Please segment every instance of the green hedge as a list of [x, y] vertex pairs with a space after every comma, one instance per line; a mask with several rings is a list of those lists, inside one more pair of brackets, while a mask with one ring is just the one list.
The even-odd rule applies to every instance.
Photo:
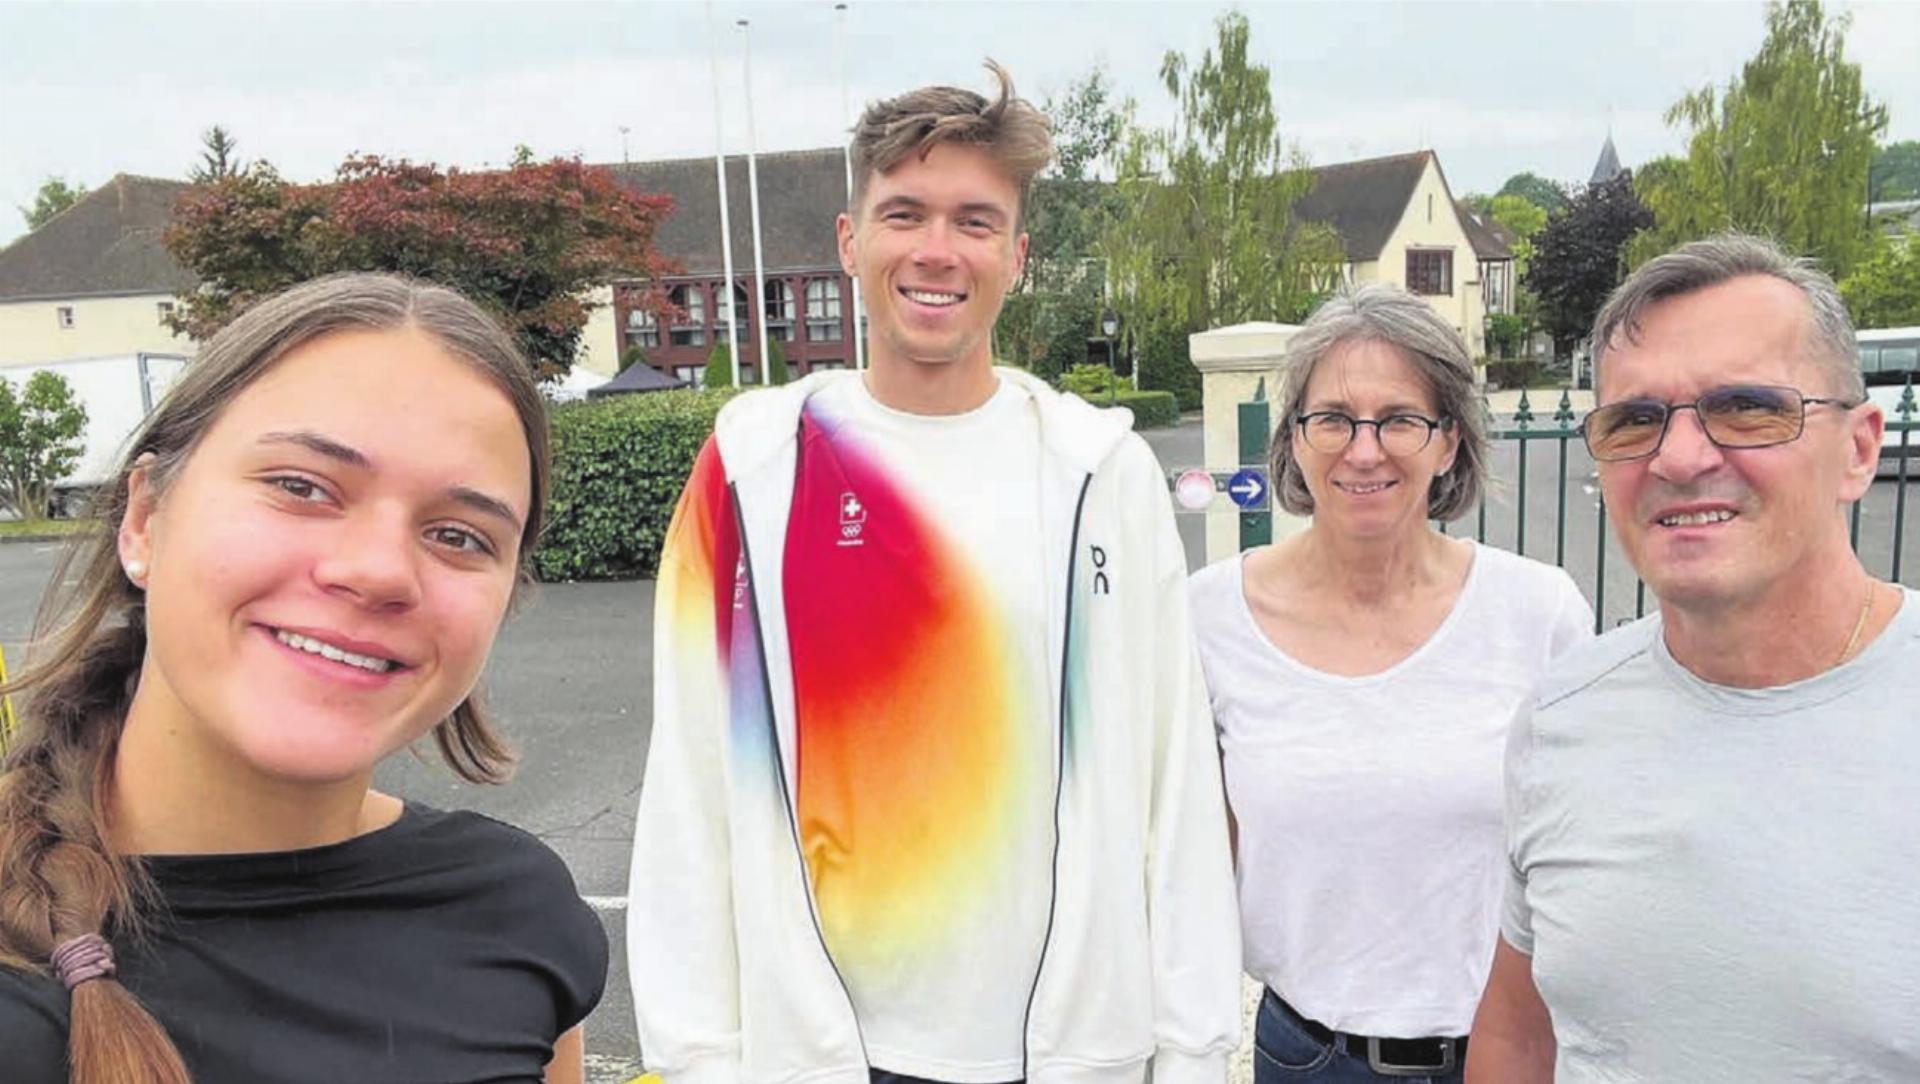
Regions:
[[1521, 389], [1528, 388], [1540, 382], [1543, 376], [1543, 366], [1536, 360], [1507, 360], [1503, 361], [1488, 361], [1485, 366], [1486, 372], [1486, 383], [1491, 387], [1502, 389]]
[[535, 573], [543, 581], [653, 576], [676, 501], [719, 409], [733, 393], [683, 390], [618, 396], [560, 406], [552, 414], [554, 474], [547, 527], [533, 561]]
[[[532, 561], [536, 576], [546, 581], [628, 578], [655, 575], [674, 506], [721, 406], [735, 393], [730, 390], [687, 390], [618, 396], [562, 405], [553, 410], [553, 490], [549, 499], [547, 528]], [[1177, 424], [1179, 416], [1175, 397], [1167, 391], [1117, 390], [1113, 404], [1132, 409], [1136, 430]], [[1106, 395], [1089, 397], [1095, 405], [1107, 406]]]
[[[1179, 422], [1179, 404], [1173, 393], [1165, 391], [1137, 391], [1121, 389], [1115, 392], [1111, 405], [1126, 407], [1133, 412], [1133, 429], [1138, 430], [1171, 426]], [[1106, 393], [1082, 396], [1094, 405], [1104, 407], [1109, 405]]]

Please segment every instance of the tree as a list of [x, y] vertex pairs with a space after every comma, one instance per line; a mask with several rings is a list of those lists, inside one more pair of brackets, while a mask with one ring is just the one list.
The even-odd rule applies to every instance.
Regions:
[[781, 341], [777, 338], [770, 335], [767, 339], [767, 361], [765, 369], [765, 376], [767, 384], [776, 386], [788, 383], [791, 379], [790, 371], [784, 355], [784, 351]]
[[200, 160], [189, 172], [189, 178], [196, 184], [209, 184], [224, 178], [232, 177], [244, 172], [244, 167], [236, 153], [237, 141], [221, 126], [215, 125], [202, 134], [203, 151]]
[[1568, 202], [1568, 193], [1561, 184], [1541, 177], [1531, 172], [1522, 172], [1509, 177], [1495, 195], [1502, 196], [1518, 196], [1549, 214], [1564, 210]]
[[1161, 81], [1179, 106], [1173, 126], [1153, 130], [1136, 126], [1130, 108], [1117, 166], [1118, 215], [1100, 245], [1109, 260], [1114, 306], [1138, 335], [1163, 326], [1181, 333], [1252, 320], [1298, 321], [1329, 292], [1344, 262], [1344, 247], [1330, 227], [1295, 220], [1291, 207], [1316, 183], [1303, 154], [1283, 141], [1274, 109], [1269, 68], [1249, 60], [1249, 25], [1244, 15], [1233, 11], [1216, 20], [1216, 43], [1195, 62], [1174, 51], [1163, 56]]
[[70, 185], [61, 176], [49, 176], [38, 189], [32, 207], [18, 207], [30, 231], [39, 228], [56, 215], [78, 202], [88, 194], [89, 190], [84, 184]]
[[[672, 206], [668, 197], [640, 195], [622, 188], [609, 171], [569, 159], [521, 163], [500, 171], [468, 172], [370, 156], [347, 159], [331, 184], [289, 184], [264, 162], [195, 188], [182, 198], [164, 240], [171, 255], [200, 280], [197, 289], [181, 295], [171, 326], [202, 341], [257, 299], [307, 279], [335, 271], [368, 270], [399, 272], [452, 287], [494, 312], [544, 378], [558, 378], [571, 368], [591, 306], [584, 298], [591, 288], [624, 277], [656, 283], [672, 268], [654, 249], [653, 234]], [[642, 300], [664, 315], [672, 309], [657, 287]]]
[[1869, 232], [1861, 207], [1877, 136], [1887, 128], [1887, 110], [1865, 97], [1859, 65], [1845, 59], [1846, 15], [1830, 20], [1818, 0], [1789, 0], [1768, 6], [1766, 37], [1758, 52], [1722, 90], [1709, 85], [1681, 98], [1665, 114], [1668, 124], [1690, 128], [1686, 155], [1640, 171], [1639, 196], [1654, 215], [1655, 225], [1629, 255], [1634, 265], [1688, 241], [1729, 229], [1772, 236], [1790, 251], [1816, 257], [1838, 279], [1868, 250]]
[[43, 370], [32, 375], [18, 394], [9, 380], [0, 377], [0, 503], [28, 521], [43, 519], [48, 509], [53, 484], [71, 473], [85, 449], [82, 439], [88, 416], [68, 382], [58, 374]]
[[1515, 237], [1517, 243], [1513, 246], [1517, 272], [1523, 275], [1533, 253], [1532, 239], [1547, 222], [1548, 212], [1525, 198], [1514, 194], [1504, 194], [1491, 198], [1488, 216]]
[[731, 351], [727, 343], [717, 342], [711, 348], [702, 375], [701, 386], [708, 389], [723, 388], [730, 388], [734, 386]]
[[1876, 237], [1870, 252], [1839, 285], [1856, 326], [1863, 329], [1920, 325], [1920, 236], [1909, 231], [1898, 238]]
[[1096, 166], [1112, 158], [1122, 131], [1122, 118], [1111, 97], [1111, 85], [1105, 70], [1096, 66], [1057, 97], [1048, 97], [1042, 105], [1054, 128], [1055, 161], [1035, 182], [1026, 202], [1023, 225], [1030, 238], [1028, 257], [1021, 274], [1011, 288], [994, 330], [995, 352], [1003, 360], [1038, 371], [1045, 367], [1048, 347], [1059, 334], [1065, 311], [1100, 297], [1105, 279], [1098, 245], [1113, 216], [1115, 196], [1110, 185], [1095, 178]]
[[1869, 202], [1920, 199], [1920, 140], [1907, 140], [1887, 145], [1878, 150], [1870, 167], [1868, 192]]
[[1588, 335], [1600, 307], [1623, 276], [1623, 249], [1631, 237], [1652, 225], [1652, 214], [1637, 200], [1631, 171], [1609, 181], [1585, 187], [1572, 196], [1565, 210], [1550, 217], [1534, 239], [1534, 255], [1526, 276], [1526, 285], [1536, 296], [1540, 323], [1553, 338], [1556, 359], [1569, 358], [1575, 345]]

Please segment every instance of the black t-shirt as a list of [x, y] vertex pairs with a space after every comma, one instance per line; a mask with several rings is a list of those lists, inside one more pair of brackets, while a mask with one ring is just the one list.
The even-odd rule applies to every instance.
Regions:
[[[338, 844], [282, 853], [151, 858], [147, 863], [167, 905], [144, 944], [115, 944], [120, 979], [167, 1029], [197, 1084], [469, 1084], [541, 1081], [556, 1038], [583, 1020], [601, 997], [609, 958], [605, 935], [558, 856], [530, 835], [475, 813], [439, 811], [410, 804], [392, 826]], [[0, 1080], [8, 1084], [66, 1084], [67, 993], [56, 979], [0, 968]]]

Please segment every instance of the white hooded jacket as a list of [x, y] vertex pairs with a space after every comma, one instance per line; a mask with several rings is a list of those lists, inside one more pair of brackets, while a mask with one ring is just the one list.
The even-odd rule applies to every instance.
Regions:
[[[1158, 464], [1123, 410], [1098, 410], [1015, 369], [998, 372], [1037, 403], [1043, 460], [1040, 535], [1046, 560], [1052, 703], [1057, 715], [1052, 919], [1026, 1011], [1026, 1079], [1034, 1084], [1121, 1084], [1220, 1084], [1239, 1032], [1239, 932], [1217, 748], [1189, 628], [1185, 563]], [[725, 407], [684, 491], [667, 538], [655, 598], [653, 731], [634, 836], [627, 943], [641, 1043], [649, 1067], [672, 1084], [867, 1084], [869, 1067], [854, 1007], [821, 936], [795, 824], [793, 665], [782, 597], [783, 551], [799, 460], [797, 435], [808, 395], [849, 373], [828, 373], [741, 397]]]

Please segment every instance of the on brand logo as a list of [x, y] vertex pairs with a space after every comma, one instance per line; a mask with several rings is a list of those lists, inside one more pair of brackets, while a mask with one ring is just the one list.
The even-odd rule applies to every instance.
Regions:
[[1098, 545], [1090, 545], [1090, 552], [1091, 559], [1095, 569], [1092, 582], [1092, 593], [1098, 595], [1111, 593], [1111, 587], [1109, 577], [1104, 570], [1108, 561], [1104, 548]]

